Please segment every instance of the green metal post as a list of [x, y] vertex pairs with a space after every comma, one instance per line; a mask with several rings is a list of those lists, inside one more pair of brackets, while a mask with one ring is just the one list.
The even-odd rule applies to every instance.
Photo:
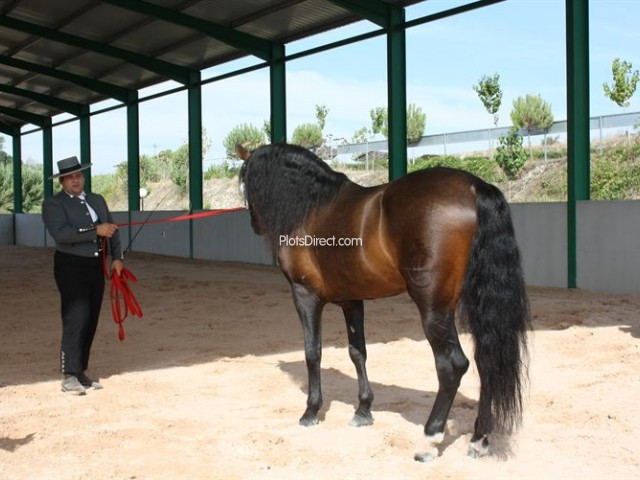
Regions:
[[18, 126], [16, 133], [12, 136], [13, 144], [13, 181], [14, 203], [14, 213], [23, 213], [22, 194], [22, 163], [21, 140], [20, 130]]
[[48, 178], [53, 175], [53, 156], [52, 133], [52, 124], [51, 119], [47, 119], [43, 124], [42, 130], [43, 152], [43, 165], [44, 197], [50, 197], [53, 193], [53, 181]]
[[589, 88], [589, 31], [588, 2], [581, 0], [566, 0], [566, 47], [567, 69], [567, 114], [568, 160], [567, 169], [568, 191], [567, 211], [568, 275], [567, 284], [568, 288], [577, 288], [577, 201], [590, 199], [590, 153]]
[[284, 45], [272, 45], [272, 51], [270, 69], [270, 99], [271, 137], [271, 143], [285, 142], [287, 137], [286, 128], [286, 97], [285, 50]]
[[140, 197], [139, 193], [140, 189], [139, 149], [139, 115], [138, 92], [132, 91], [129, 95], [127, 106], [127, 159], [128, 211], [136, 211], [140, 210]]
[[190, 210], [201, 210], [203, 206], [203, 190], [202, 186], [203, 182], [202, 161], [202, 119], [201, 96], [200, 72], [192, 72], [191, 80], [188, 90], [188, 120], [189, 158], [189, 188]]
[[397, 179], [407, 174], [407, 135], [406, 112], [406, 38], [404, 25], [405, 13], [403, 8], [391, 8], [387, 36], [388, 98], [388, 124], [389, 180]]
[[[189, 187], [190, 211], [203, 210], [203, 179], [202, 156], [202, 114], [201, 95], [200, 72], [192, 72], [190, 84], [188, 88], [188, 113], [189, 163]], [[194, 258], [194, 244], [193, 221], [189, 219], [189, 254], [190, 258]]]
[[[82, 106], [82, 112], [79, 118], [80, 130], [80, 164], [87, 164], [91, 163], [91, 147], [89, 106]], [[91, 183], [91, 169], [83, 170], [85, 181], [85, 192], [92, 192]]]

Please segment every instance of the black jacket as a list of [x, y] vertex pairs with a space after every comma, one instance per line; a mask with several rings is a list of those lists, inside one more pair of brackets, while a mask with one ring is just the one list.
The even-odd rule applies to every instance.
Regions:
[[[62, 191], [44, 200], [42, 210], [42, 215], [45, 226], [55, 241], [57, 250], [70, 254], [85, 257], [98, 257], [101, 239], [97, 235], [95, 226], [83, 200]], [[85, 198], [98, 216], [98, 223], [114, 223], [112, 216], [104, 199], [100, 194], [87, 193]], [[109, 240], [109, 253], [113, 259], [123, 259], [119, 230]]]

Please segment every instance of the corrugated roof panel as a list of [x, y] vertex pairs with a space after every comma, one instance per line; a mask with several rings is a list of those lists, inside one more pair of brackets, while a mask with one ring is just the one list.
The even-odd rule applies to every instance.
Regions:
[[315, 0], [307, 0], [307, 1], [295, 4], [284, 10], [279, 10], [245, 24], [237, 27], [239, 31], [263, 38], [280, 41], [284, 39], [295, 38], [301, 35], [308, 29], [321, 29], [322, 25], [340, 23], [353, 18], [352, 14], [329, 2], [319, 2]]
[[85, 51], [77, 47], [71, 46], [62, 43], [39, 39], [22, 49], [15, 57], [33, 63], [49, 66], [56, 66], [61, 63], [64, 59], [77, 56], [81, 54]]
[[31, 35], [15, 30], [3, 27], [0, 27], [0, 51], [2, 54], [6, 54], [16, 46], [24, 43], [31, 38]]
[[152, 84], [166, 80], [166, 78], [124, 62], [121, 63], [115, 68], [99, 78], [102, 81], [115, 84], [126, 88], [135, 89], [143, 88]]
[[88, 4], [98, 4], [102, 2], [97, 1], [87, 2], [87, 0], [66, 0], [62, 1], [40, 0], [23, 0], [16, 3], [15, 7], [7, 13], [10, 17], [48, 27], [53, 28], [63, 19], [69, 16], [72, 16]]
[[195, 68], [203, 68], [203, 65], [209, 66], [214, 62], [218, 63], [216, 59], [242, 56], [246, 54], [228, 45], [205, 36], [198, 36], [193, 41], [186, 43], [175, 50], [171, 50], [164, 54], [158, 57], [159, 58], [166, 61]]
[[251, 16], [280, 6], [284, 8], [301, 0], [294, 2], [290, 0], [249, 0], [240, 2], [235, 0], [202, 0], [183, 10], [184, 13], [216, 23], [226, 26], [236, 26], [237, 20], [241, 18]]
[[22, 97], [3, 92], [2, 96], [0, 96], [0, 101], [3, 106], [13, 108], [17, 105], [24, 103], [25, 99]]
[[136, 28], [142, 23], [148, 23], [149, 17], [134, 12], [113, 6], [109, 4], [100, 3], [99, 5], [71, 22], [64, 28], [64, 31], [78, 36], [96, 41], [110, 43], [114, 37], [118, 37], [123, 33]]
[[[160, 21], [146, 25], [120, 38], [112, 43], [112, 45], [145, 55], [152, 56], [158, 51], [163, 51], [180, 42], [187, 38], [193, 37], [197, 32], [180, 26]], [[158, 31], [162, 31], [162, 35], [158, 35]]]

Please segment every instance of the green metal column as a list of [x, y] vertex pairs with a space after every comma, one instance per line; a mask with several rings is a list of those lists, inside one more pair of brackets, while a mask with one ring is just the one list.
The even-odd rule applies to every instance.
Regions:
[[13, 181], [14, 203], [14, 213], [23, 213], [22, 194], [22, 164], [21, 141], [20, 128], [16, 127], [16, 131], [12, 136], [13, 146], [12, 150], [13, 156]]
[[188, 90], [188, 125], [189, 153], [189, 188], [190, 210], [201, 210], [203, 207], [203, 183], [202, 160], [202, 117], [201, 96], [200, 73], [194, 71], [191, 75], [191, 80]]
[[389, 25], [387, 35], [388, 101], [388, 124], [389, 179], [394, 180], [407, 174], [407, 135], [406, 112], [406, 39], [404, 23], [405, 19], [405, 12], [403, 8], [390, 8]]
[[132, 91], [129, 95], [127, 106], [127, 159], [128, 211], [140, 211], [140, 194], [139, 196], [140, 184], [139, 151], [139, 115], [138, 92]]
[[568, 160], [567, 168], [568, 190], [567, 212], [568, 270], [567, 287], [577, 288], [577, 201], [590, 199], [590, 143], [589, 106], [589, 31], [588, 2], [583, 0], [566, 0], [566, 47], [567, 69], [567, 114]]
[[43, 150], [43, 163], [44, 197], [50, 197], [53, 193], [53, 181], [48, 178], [53, 174], [53, 156], [52, 133], [52, 123], [50, 118], [43, 122], [42, 132]]
[[271, 143], [285, 142], [287, 137], [286, 128], [286, 96], [285, 49], [285, 45], [272, 45], [271, 50], [270, 81], [270, 99], [271, 137]]
[[[80, 164], [87, 164], [91, 163], [91, 147], [89, 106], [83, 106], [81, 114], [79, 118], [80, 130]], [[85, 181], [85, 192], [91, 192], [91, 169], [83, 170]]]

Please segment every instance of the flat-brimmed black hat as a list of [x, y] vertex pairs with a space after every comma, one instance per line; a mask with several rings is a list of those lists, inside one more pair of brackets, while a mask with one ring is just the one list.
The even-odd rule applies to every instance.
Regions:
[[81, 164], [76, 156], [73, 156], [60, 160], [57, 162], [59, 173], [51, 176], [50, 175], [49, 179], [53, 179], [71, 174], [80, 171], [90, 168], [92, 164]]

